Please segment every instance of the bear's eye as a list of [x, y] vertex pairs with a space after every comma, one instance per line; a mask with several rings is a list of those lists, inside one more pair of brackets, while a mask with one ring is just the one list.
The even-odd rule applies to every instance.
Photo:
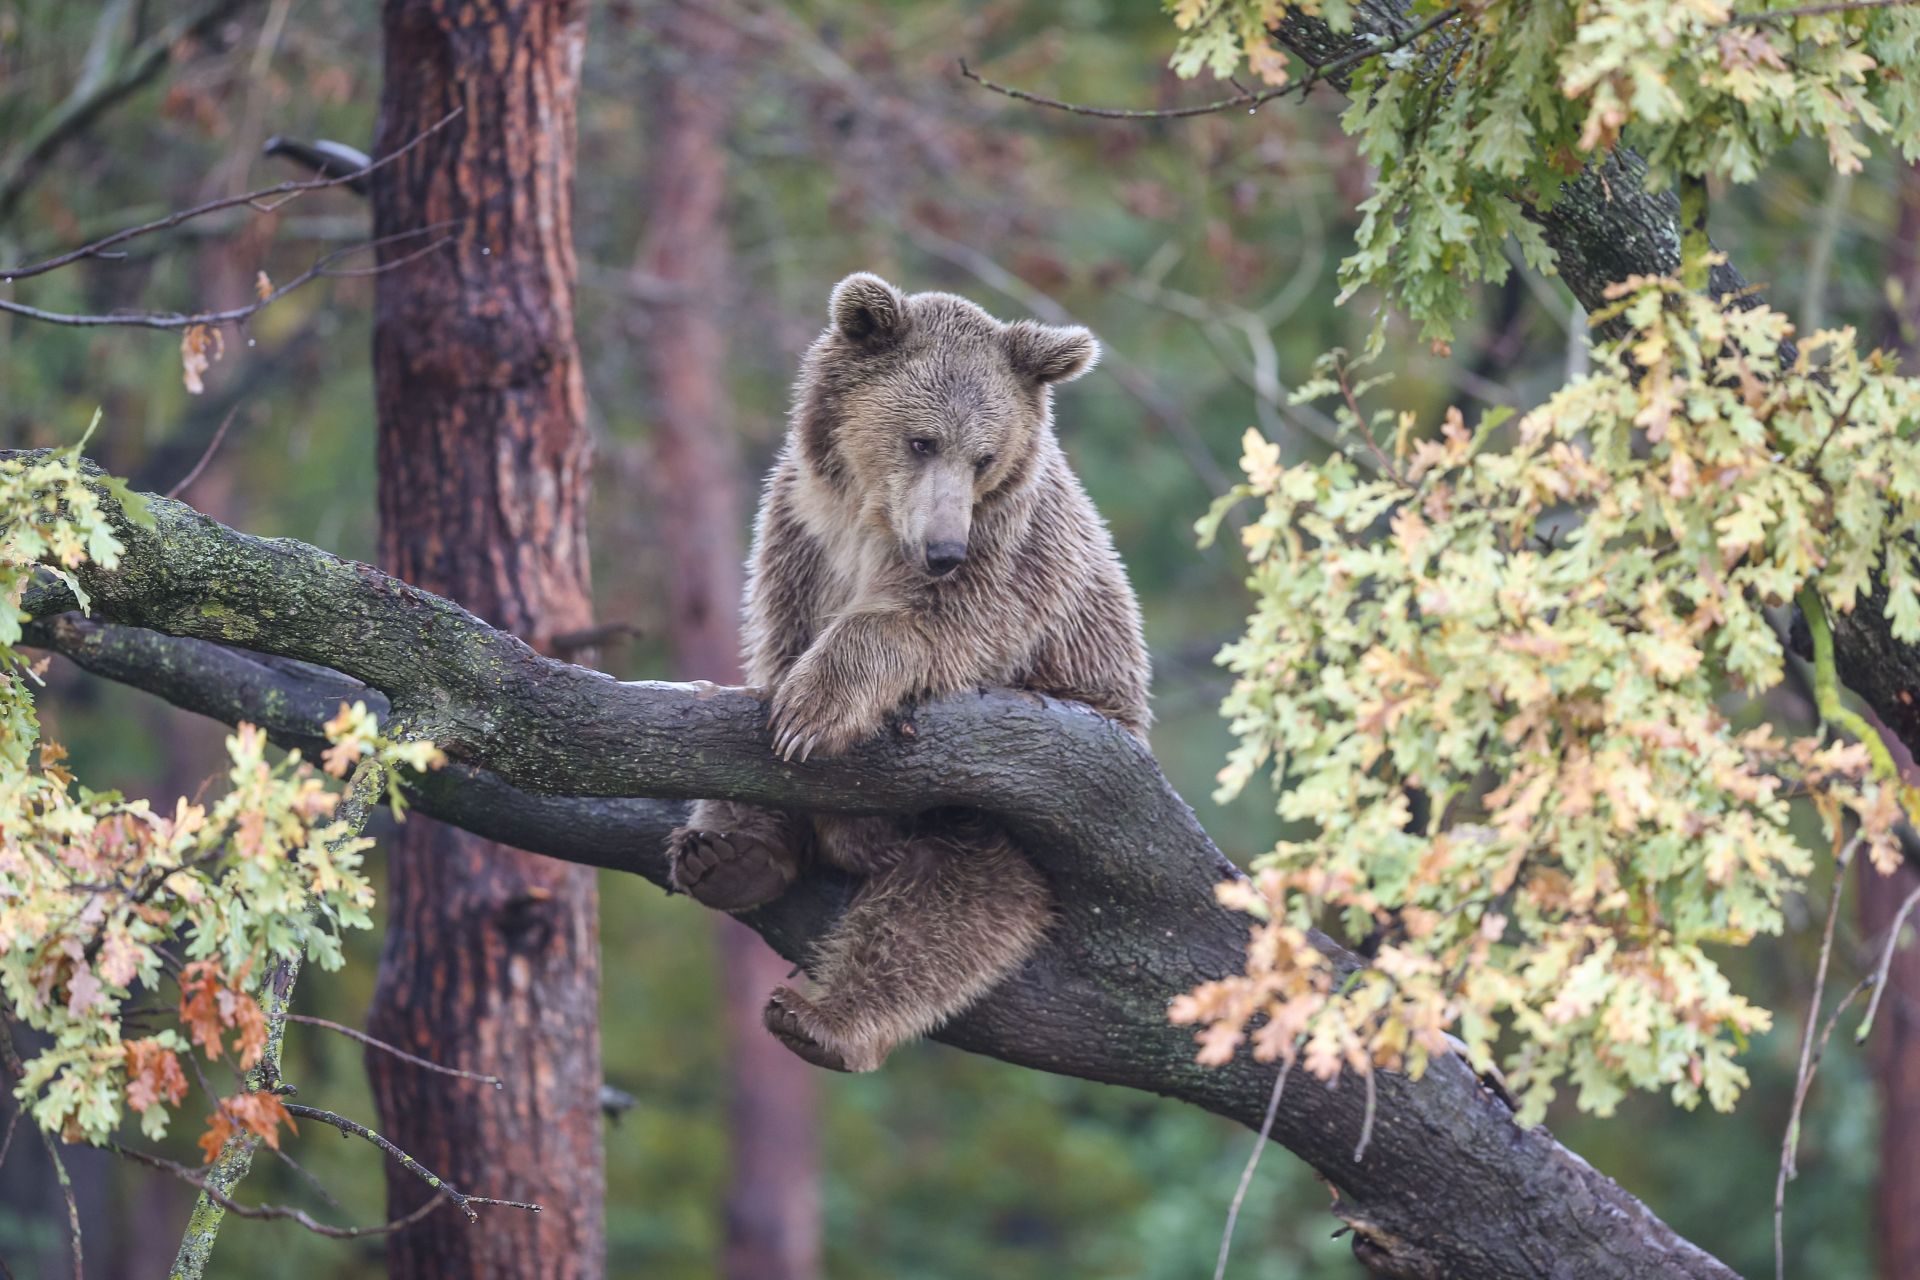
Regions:
[[984, 475], [991, 467], [996, 459], [994, 454], [986, 454], [975, 462], [975, 470], [977, 475]]
[[931, 456], [937, 452], [937, 442], [931, 438], [917, 437], [909, 441], [910, 447], [915, 454], [925, 456]]

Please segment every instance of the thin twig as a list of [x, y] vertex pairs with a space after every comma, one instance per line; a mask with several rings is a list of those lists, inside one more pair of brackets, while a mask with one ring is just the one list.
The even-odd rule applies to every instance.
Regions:
[[1284, 1088], [1293, 1064], [1289, 1061], [1283, 1065], [1276, 1079], [1262, 1125], [1254, 1147], [1244, 1168], [1226, 1219], [1214, 1274], [1214, 1280], [1223, 1280], [1229, 1256], [1232, 1238], [1240, 1211], [1261, 1157], [1269, 1141]]
[[[84, 1269], [81, 1227], [77, 1203], [71, 1179], [51, 1134], [36, 1124], [35, 1129], [52, 1163], [65, 1200], [68, 1215], [71, 1251], [75, 1280], [84, 1280]], [[10, 1029], [4, 1019], [0, 1019], [0, 1059], [12, 1079], [24, 1079], [24, 1066], [13, 1044]], [[11, 1141], [11, 1127], [7, 1139]]]
[[1369, 450], [1385, 475], [1403, 487], [1411, 489], [1415, 487], [1398, 469], [1393, 461], [1373, 438], [1368, 423], [1360, 408], [1347, 376], [1347, 370], [1344, 364], [1338, 364], [1335, 370], [1337, 381], [1347, 407], [1355, 420], [1355, 430]]
[[[244, 204], [269, 212], [307, 192], [342, 185], [363, 178], [403, 157], [464, 113], [464, 107], [458, 107], [394, 151], [356, 172], [330, 178], [288, 181], [273, 186], [215, 199], [115, 233], [40, 262], [0, 269], [0, 280], [9, 283], [43, 274], [86, 258], [98, 256], [103, 251], [136, 238], [172, 228], [203, 215]], [[278, 195], [286, 198], [262, 209], [261, 202]]]
[[1839, 2], [1821, 4], [1786, 10], [1737, 14], [1727, 20], [1726, 26], [1758, 25], [1767, 23], [1850, 12], [1905, 7], [1915, 4], [1920, 0], [1839, 0]]
[[1901, 930], [1908, 915], [1920, 901], [1920, 888], [1916, 888], [1905, 899], [1894, 917], [1886, 938], [1873, 979], [1873, 994], [1861, 1023], [1855, 1034], [1855, 1044], [1863, 1044], [1870, 1034], [1881, 1001], [1886, 990], [1891, 962], [1898, 945]]
[[449, 1197], [471, 1221], [478, 1221], [473, 1205], [492, 1205], [540, 1212], [542, 1207], [537, 1204], [463, 1194], [426, 1168], [388, 1139], [364, 1125], [332, 1112], [299, 1104], [285, 1103], [286, 1110], [292, 1114], [330, 1125], [347, 1134], [360, 1137], [379, 1147], [423, 1179], [431, 1187]]
[[288, 1013], [284, 1015], [286, 1020], [329, 1029], [414, 1065], [442, 1074], [489, 1084], [496, 1089], [504, 1089], [504, 1082], [500, 1077], [446, 1066], [412, 1054], [355, 1028], [317, 1016]]
[[81, 1223], [75, 1194], [71, 1178], [52, 1136], [47, 1130], [36, 1128], [53, 1165], [65, 1202], [68, 1220], [74, 1280], [84, 1280], [85, 1274], [83, 1256]]
[[1369, 48], [1355, 50], [1330, 62], [1314, 68], [1302, 86], [1303, 93], [1319, 80], [1327, 80], [1357, 64], [1375, 56], [1396, 51], [1443, 25], [1459, 15], [1460, 7], [1454, 6], [1438, 12], [1421, 24], [1381, 44]]
[[1844, 848], [1837, 859], [1817, 969], [1801, 1044], [1793, 1098], [1789, 1119], [1783, 1139], [1774, 1199], [1773, 1232], [1776, 1280], [1785, 1280], [1784, 1247], [1784, 1201], [1787, 1182], [1796, 1174], [1795, 1156], [1803, 1107], [1813, 1079], [1814, 1044], [1831, 956], [1836, 922], [1848, 868], [1858, 844], [1857, 838]]
[[1458, 5], [1439, 12], [1410, 30], [1370, 47], [1358, 49], [1312, 69], [1302, 81], [1257, 92], [1243, 92], [1231, 98], [1189, 107], [1156, 109], [1096, 107], [1064, 101], [987, 80], [971, 70], [964, 58], [958, 60], [961, 75], [989, 90], [1014, 99], [1073, 114], [1116, 120], [1163, 120], [1195, 117], [1245, 107], [1251, 115], [1262, 104], [1297, 91], [1304, 98], [1317, 83], [1329, 80], [1362, 61], [1400, 49], [1459, 15]]
[[1830, 441], [1847, 421], [1855, 403], [1866, 388], [1867, 383], [1863, 380], [1856, 388], [1832, 423], [1813, 454], [1809, 459], [1804, 469], [1809, 472], [1816, 466]]
[[24, 1106], [17, 1103], [9, 1119], [4, 1139], [0, 1139], [0, 1166], [4, 1166], [7, 1157], [20, 1120], [25, 1110]]
[[333, 269], [333, 263], [345, 257], [452, 226], [446, 221], [330, 251], [299, 275], [273, 289], [267, 296], [241, 307], [217, 311], [191, 313], [140, 312], [117, 314], [81, 314], [53, 312], [0, 298], [0, 311], [48, 323], [76, 327], [118, 326], [176, 330], [197, 326], [215, 327], [235, 324], [253, 315], [315, 279], [367, 276], [393, 270], [440, 248], [454, 239], [445, 235], [422, 248], [370, 268]]
[[1366, 1099], [1362, 1130], [1353, 1157], [1355, 1163], [1361, 1162], [1371, 1139], [1376, 1115], [1377, 1093], [1375, 1072], [1371, 1068], [1365, 1073]]
[[290, 1206], [269, 1204], [247, 1205], [236, 1201], [215, 1186], [200, 1172], [159, 1156], [114, 1143], [108, 1147], [116, 1154], [168, 1173], [195, 1187], [203, 1194], [237, 1217], [256, 1220], [289, 1220], [318, 1235], [336, 1239], [355, 1239], [389, 1234], [412, 1225], [454, 1198], [448, 1190], [432, 1197], [405, 1216], [378, 1225], [361, 1227], [339, 1227], [319, 1222], [303, 1210]]
[[1133, 120], [1158, 120], [1186, 118], [1216, 113], [1244, 106], [1251, 112], [1261, 104], [1298, 89], [1300, 85], [1289, 85], [1253, 93], [1245, 93], [1206, 104], [1180, 108], [1150, 109], [1094, 107], [1063, 101], [987, 80], [971, 69], [962, 57], [958, 62], [960, 74], [987, 89], [1011, 98], [1070, 113], [1108, 119]]
[[240, 407], [237, 401], [228, 411], [208, 445], [194, 465], [184, 477], [165, 493], [165, 498], [176, 499], [197, 479], [216, 452], [224, 439]]
[[315, 1173], [309, 1170], [281, 1146], [267, 1148], [278, 1160], [290, 1168], [298, 1176], [308, 1184], [309, 1188], [332, 1208], [344, 1211], [344, 1207], [328, 1189]]

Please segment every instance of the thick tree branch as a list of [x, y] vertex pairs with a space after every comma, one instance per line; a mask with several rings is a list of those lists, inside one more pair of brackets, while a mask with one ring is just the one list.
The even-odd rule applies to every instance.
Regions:
[[[1172, 1096], [1259, 1128], [1276, 1069], [1244, 1057], [1217, 1071], [1196, 1065], [1191, 1034], [1166, 1022], [1169, 997], [1242, 966], [1248, 921], [1216, 904], [1213, 886], [1234, 872], [1143, 748], [1109, 721], [1079, 707], [1007, 691], [962, 697], [916, 710], [907, 726], [838, 760], [790, 766], [771, 755], [762, 704], [752, 691], [698, 684], [626, 683], [546, 658], [438, 597], [294, 541], [251, 539], [169, 500], [150, 499], [156, 528], [125, 527], [120, 568], [82, 571], [100, 625], [50, 617], [73, 607], [57, 587], [29, 593], [37, 639], [90, 667], [225, 719], [253, 718], [288, 742], [312, 742], [340, 698], [381, 695], [459, 762], [420, 783], [420, 809], [488, 836], [557, 856], [665, 878], [659, 842], [685, 800], [702, 795], [844, 812], [905, 812], [964, 805], [997, 813], [1049, 877], [1061, 907], [1049, 944], [1022, 973], [940, 1034], [941, 1040], [1013, 1063]], [[1524, 1130], [1460, 1060], [1445, 1059], [1419, 1081], [1382, 1074], [1371, 1141], [1363, 1160], [1354, 1160], [1368, 1101], [1359, 1083], [1289, 1090], [1272, 1133], [1338, 1188], [1337, 1212], [1355, 1226], [1360, 1257], [1389, 1275], [1727, 1277], [1730, 1273], [1540, 1129]], [[849, 883], [815, 872], [781, 900], [745, 918], [786, 955], [800, 960], [848, 899]]]

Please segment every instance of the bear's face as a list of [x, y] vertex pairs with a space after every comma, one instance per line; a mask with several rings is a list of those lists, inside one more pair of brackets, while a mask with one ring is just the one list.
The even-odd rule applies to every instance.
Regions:
[[842, 281], [831, 297], [831, 326], [809, 355], [808, 381], [821, 400], [803, 430], [806, 461], [838, 489], [856, 496], [865, 526], [891, 539], [902, 559], [917, 572], [942, 578], [965, 561], [977, 510], [1018, 490], [1031, 479], [1036, 450], [1049, 426], [1049, 387], [1082, 374], [1097, 359], [1098, 345], [1086, 329], [1051, 327], [1024, 320], [1004, 325], [967, 300], [938, 292], [906, 296], [876, 276], [861, 272]]

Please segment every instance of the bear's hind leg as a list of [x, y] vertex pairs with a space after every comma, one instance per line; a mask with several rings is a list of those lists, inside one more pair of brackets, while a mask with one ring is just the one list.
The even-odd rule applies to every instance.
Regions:
[[819, 946], [814, 971], [819, 991], [812, 998], [787, 987], [777, 988], [764, 1013], [765, 1025], [789, 1048], [815, 1065], [846, 1071], [874, 1070], [898, 1044], [936, 1029], [1020, 966], [1038, 945], [1051, 917], [1051, 900], [1043, 879], [1008, 839], [995, 831], [965, 838], [921, 836], [907, 840], [894, 861], [871, 876], [831, 935]]
[[674, 831], [668, 839], [671, 885], [711, 908], [733, 912], [759, 906], [780, 896], [798, 875], [809, 829], [806, 819], [785, 812], [722, 801], [701, 801], [696, 805], [687, 825]]

